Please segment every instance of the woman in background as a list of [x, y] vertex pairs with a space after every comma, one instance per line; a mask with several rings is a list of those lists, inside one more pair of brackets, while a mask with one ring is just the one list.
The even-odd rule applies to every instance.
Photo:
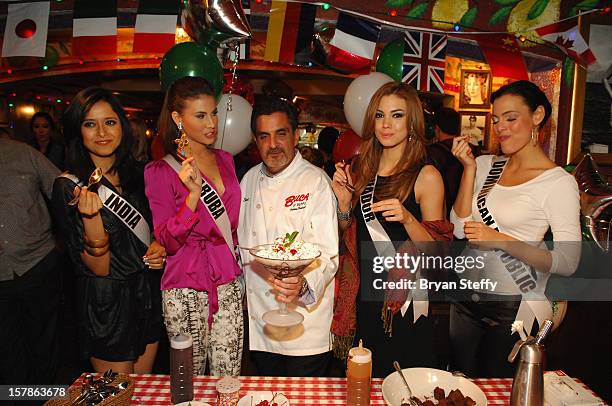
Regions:
[[132, 154], [135, 160], [142, 163], [146, 163], [150, 161], [149, 145], [146, 133], [147, 129], [144, 120], [140, 118], [130, 118], [129, 121], [135, 141], [133, 147]]
[[[83, 357], [88, 358], [96, 371], [103, 372], [110, 368], [117, 372], [146, 374], [151, 372], [162, 327], [159, 286], [150, 269], [162, 269], [166, 250], [155, 241], [151, 242], [151, 215], [144, 191], [143, 167], [131, 157], [132, 139], [131, 129], [122, 106], [112, 93], [102, 88], [87, 88], [78, 93], [64, 115], [63, 120], [65, 135], [69, 142], [67, 159], [68, 173], [57, 178], [54, 184], [52, 206], [69, 254], [77, 272], [76, 297], [80, 349]], [[99, 184], [90, 188], [84, 186], [95, 168], [100, 168], [103, 175]], [[77, 206], [68, 204], [78, 196]]]
[[212, 147], [217, 137], [217, 104], [214, 91], [205, 79], [197, 77], [185, 77], [175, 81], [167, 91], [158, 126], [168, 154], [162, 159], [148, 164], [145, 171], [146, 192], [153, 215], [156, 237], [168, 252], [167, 266], [161, 282], [165, 322], [169, 336], [181, 333], [188, 333], [193, 339], [193, 358], [194, 374], [204, 374], [208, 360], [211, 375], [227, 375], [236, 376], [240, 374], [243, 336], [242, 292], [241, 271], [235, 256], [236, 238], [241, 194], [231, 154]]
[[48, 158], [58, 169], [63, 170], [65, 155], [64, 145], [56, 139], [57, 136], [55, 123], [50, 115], [45, 112], [37, 112], [32, 117], [30, 121], [30, 129], [33, 137], [32, 140], [32, 146], [38, 150]]

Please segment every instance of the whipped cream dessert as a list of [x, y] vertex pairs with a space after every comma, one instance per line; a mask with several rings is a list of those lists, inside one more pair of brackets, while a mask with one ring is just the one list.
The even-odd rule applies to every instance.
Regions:
[[270, 259], [289, 260], [294, 260], [309, 259], [317, 257], [319, 255], [319, 251], [314, 244], [305, 242], [301, 240], [296, 239], [298, 232], [294, 232], [290, 234], [288, 233], [283, 237], [279, 237], [275, 238], [274, 242], [265, 249], [259, 250], [257, 253], [258, 256]]

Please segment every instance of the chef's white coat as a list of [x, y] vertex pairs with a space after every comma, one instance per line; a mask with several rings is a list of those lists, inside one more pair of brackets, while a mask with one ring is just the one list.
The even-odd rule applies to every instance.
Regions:
[[299, 356], [319, 354], [331, 350], [330, 324], [332, 320], [334, 292], [334, 277], [338, 264], [338, 237], [336, 204], [330, 181], [325, 172], [309, 163], [298, 153], [286, 169], [272, 177], [266, 174], [263, 163], [252, 168], [241, 181], [242, 199], [238, 232], [240, 247], [251, 247], [272, 242], [275, 238], [295, 231], [299, 232], [298, 239], [317, 244], [322, 255], [303, 272], [311, 292], [314, 296], [314, 302], [306, 305], [298, 298], [288, 306], [304, 315], [304, 323], [288, 328], [279, 328], [267, 325], [261, 318], [266, 311], [277, 309], [278, 305], [272, 285], [267, 280], [270, 276], [269, 272], [254, 260], [247, 250], [241, 250], [245, 278], [249, 317], [249, 333], [250, 349], [292, 356]]

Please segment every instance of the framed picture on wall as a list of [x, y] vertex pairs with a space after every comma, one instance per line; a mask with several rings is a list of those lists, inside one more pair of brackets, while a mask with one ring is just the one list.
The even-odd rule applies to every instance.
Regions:
[[492, 84], [492, 79], [490, 71], [476, 70], [461, 70], [460, 97], [459, 108], [490, 108], [490, 99]]
[[487, 148], [489, 139], [490, 125], [490, 113], [485, 112], [467, 111], [460, 111], [461, 119], [461, 129], [460, 133], [462, 136], [466, 135], [469, 143], [475, 146], [478, 146], [482, 148]]

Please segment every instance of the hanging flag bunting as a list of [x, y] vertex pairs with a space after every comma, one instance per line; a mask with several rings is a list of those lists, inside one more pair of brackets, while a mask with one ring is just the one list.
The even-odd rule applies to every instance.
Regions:
[[138, 53], [164, 53], [174, 45], [177, 25], [177, 18], [180, 2], [177, 0], [140, 0], [139, 3], [135, 26], [133, 52]]
[[117, 50], [117, 4], [116, 0], [75, 0], [74, 7], [72, 48], [72, 54], [75, 56], [98, 55], [105, 55], [116, 54]]
[[327, 62], [331, 67], [352, 72], [363, 71], [361, 70], [369, 71], [374, 55], [379, 34], [381, 29], [381, 25], [341, 12], [338, 17], [337, 23], [334, 34], [329, 44], [329, 53], [327, 58]]
[[579, 31], [577, 19], [572, 19], [563, 21], [540, 27], [535, 30], [538, 35], [543, 39], [554, 44], [570, 57], [578, 63], [584, 66], [588, 66], [596, 62], [595, 56], [582, 36]]
[[[239, 59], [244, 59], [242, 60], [250, 59], [250, 43], [251, 39], [250, 38], [241, 42], [239, 48]], [[250, 0], [242, 0], [242, 4], [245, 15], [250, 25], [251, 19]]]
[[45, 2], [9, 4], [4, 33], [2, 51], [2, 57], [22, 56], [45, 57], [48, 29], [48, 23], [50, 8], [50, 2]]
[[423, 91], [439, 93], [444, 93], [444, 80], [445, 62], [447, 43], [447, 36], [437, 34], [406, 30], [405, 35], [405, 39], [403, 73], [403, 81], [409, 84], [419, 91]]
[[491, 34], [489, 35], [478, 35], [472, 36], [472, 39], [476, 39], [490, 69], [493, 76], [512, 78], [518, 80], [529, 80], [527, 69], [520, 50], [519, 45], [514, 35], [502, 34]]
[[310, 44], [314, 31], [314, 25], [316, 13], [316, 6], [311, 4], [280, 1], [273, 0], [271, 5], [270, 16], [268, 23], [268, 27], [264, 60], [274, 62], [279, 62], [289, 64], [307, 64]]

